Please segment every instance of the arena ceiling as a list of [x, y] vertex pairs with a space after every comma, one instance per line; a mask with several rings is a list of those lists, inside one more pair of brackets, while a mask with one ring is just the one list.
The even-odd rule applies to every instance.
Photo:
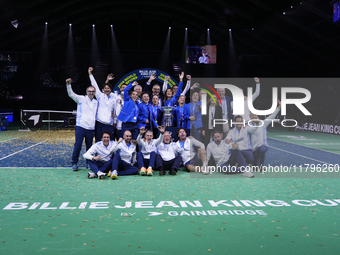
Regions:
[[[167, 1], [146, 0], [142, 1], [130, 0], [113, 1], [49, 0], [35, 0], [31, 1], [17, 0], [2, 0], [0, 4], [1, 11], [0, 16], [0, 51], [21, 51], [36, 52], [40, 49], [45, 25], [48, 21], [49, 48], [66, 48], [70, 22], [72, 26], [76, 47], [85, 49], [91, 47], [91, 38], [92, 24], [96, 24], [96, 30], [99, 47], [105, 49], [110, 48], [110, 24], [113, 26], [120, 50], [142, 51], [147, 50], [162, 51], [169, 26], [171, 27], [171, 51], [181, 51], [182, 49], [185, 28], [188, 28], [189, 45], [198, 45], [206, 43], [206, 30], [210, 29], [212, 44], [217, 44], [219, 52], [229, 52], [229, 29], [232, 29], [232, 34], [237, 55], [247, 54], [272, 55], [285, 66], [308, 69], [312, 72], [326, 74], [330, 76], [339, 76], [340, 64], [340, 30], [339, 23], [333, 23], [333, 9], [330, 2], [322, 0], [282, 0], [278, 1], [268, 0], [221, 0], [199, 1], [195, 0]], [[14, 28], [10, 23], [15, 20], [19, 20], [18, 28]]]

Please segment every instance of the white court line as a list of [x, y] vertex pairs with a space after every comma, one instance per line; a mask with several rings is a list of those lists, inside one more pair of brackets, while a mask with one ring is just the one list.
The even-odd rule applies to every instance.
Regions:
[[277, 139], [269, 137], [266, 138], [272, 139], [278, 141], [284, 142], [295, 145], [305, 147], [311, 149], [313, 149], [325, 152], [331, 153], [339, 156], [340, 155], [339, 153], [335, 153], [333, 152], [327, 151], [320, 149], [319, 149], [312, 147], [304, 145], [302, 145], [290, 142], [284, 141]]
[[45, 141], [38, 143], [26, 148], [11, 154], [2, 158], [0, 158], [0, 161], [7, 158], [12, 156], [16, 154], [31, 148], [36, 146], [40, 144], [45, 142], [46, 140]]
[[270, 146], [268, 146], [268, 147], [276, 149], [282, 151], [295, 155], [305, 158], [315, 161], [326, 164], [331, 164], [326, 162], [321, 161], [311, 158], [298, 154], [288, 151], [274, 147]]

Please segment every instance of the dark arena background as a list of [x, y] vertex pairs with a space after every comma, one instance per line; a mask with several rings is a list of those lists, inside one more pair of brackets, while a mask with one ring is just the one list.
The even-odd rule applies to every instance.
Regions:
[[[340, 2], [319, 0], [264, 0], [158, 1], [152, 0], [132, 1], [0, 0], [0, 254], [275, 254], [339, 254], [340, 246], [340, 138]], [[286, 117], [279, 114], [279, 120], [294, 119], [298, 125], [288, 128], [276, 122], [267, 132], [268, 151], [265, 158], [265, 166], [273, 166], [266, 172], [254, 172], [255, 178], [245, 178], [240, 174], [212, 173], [208, 175], [187, 172], [182, 166], [176, 175], [154, 176], [121, 176], [118, 180], [104, 179], [88, 179], [83, 157], [78, 161], [79, 171], [72, 172], [71, 157], [74, 143], [76, 103], [68, 96], [65, 84], [66, 78], [73, 78], [72, 87], [75, 93], [85, 96], [86, 88], [91, 85], [88, 73], [89, 66], [94, 68], [93, 74], [99, 85], [104, 83], [109, 73], [114, 73], [114, 80], [109, 82], [119, 91], [119, 85], [130, 78], [144, 75], [138, 81], [144, 88], [150, 74], [156, 71], [160, 85], [167, 74], [178, 84], [181, 71], [191, 76], [193, 81], [209, 78], [221, 78], [225, 79], [244, 78], [242, 84], [235, 84], [245, 91], [247, 87], [255, 87], [253, 77], [260, 77], [262, 91], [253, 104], [256, 109], [269, 109], [272, 102], [272, 87], [278, 87], [280, 100], [282, 87], [301, 87], [310, 91], [311, 99], [304, 105], [313, 115], [305, 116], [295, 105], [288, 105]], [[300, 98], [295, 93], [288, 93], [291, 98]], [[202, 54], [208, 56], [201, 64]], [[174, 140], [177, 128], [172, 128]], [[86, 152], [85, 143], [80, 154]]]

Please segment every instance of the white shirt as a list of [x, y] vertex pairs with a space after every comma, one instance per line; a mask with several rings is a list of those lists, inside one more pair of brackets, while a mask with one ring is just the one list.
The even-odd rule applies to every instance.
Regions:
[[183, 149], [177, 146], [174, 142], [170, 142], [169, 144], [164, 144], [164, 142], [163, 142], [157, 146], [157, 153], [161, 156], [164, 161], [169, 161], [175, 158], [177, 154], [180, 154], [183, 150]]
[[250, 127], [246, 124], [247, 125], [244, 129], [243, 125], [240, 130], [237, 130], [236, 127], [232, 129], [229, 131], [227, 136], [226, 139], [228, 139], [233, 143], [237, 144], [240, 147], [237, 149], [242, 150], [247, 150], [252, 149], [250, 137], [250, 134], [255, 132], [258, 129], [254, 127]]
[[93, 99], [92, 100], [87, 96], [81, 96], [74, 93], [71, 87], [71, 85], [66, 85], [68, 94], [70, 98], [72, 98], [77, 104], [77, 108], [76, 125], [88, 130], [94, 130], [95, 128], [95, 118], [97, 110], [98, 104], [97, 100]]
[[137, 138], [137, 142], [140, 147], [140, 151], [141, 151], [145, 159], [150, 159], [150, 156], [151, 152], [156, 152], [157, 148], [158, 145], [162, 142], [163, 138], [163, 134], [159, 134], [161, 135], [157, 138], [159, 139], [152, 139], [150, 143], [148, 143], [145, 139], [145, 142], [144, 142], [139, 134]]
[[218, 146], [214, 141], [210, 143], [209, 143], [207, 147], [207, 161], [208, 163], [212, 155], [215, 161], [218, 165], [221, 165], [225, 163], [229, 160], [230, 156], [230, 151], [232, 148], [232, 144], [226, 144], [225, 141], [221, 141], [221, 142]]
[[119, 143], [118, 149], [120, 149], [120, 156], [122, 160], [129, 164], [133, 163], [135, 162], [136, 150], [136, 145], [131, 142], [129, 147], [125, 142], [126, 141], [121, 141], [123, 142]]
[[120, 98], [121, 102], [120, 100], [121, 103], [120, 104], [118, 99], [116, 105], [115, 110], [116, 108], [115, 112], [114, 123], [117, 123], [116, 127], [118, 130], [122, 130], [122, 121], [118, 120], [118, 117], [124, 105], [124, 100]]
[[225, 96], [224, 98], [221, 98], [222, 103], [221, 108], [222, 106], [222, 115], [223, 119], [228, 120], [228, 109], [227, 104]]
[[[192, 137], [187, 137], [184, 143], [184, 145], [183, 152], [181, 152], [182, 160], [184, 164], [184, 165], [189, 161], [193, 159], [196, 153], [195, 150], [194, 146], [202, 149], [206, 149], [205, 148], [204, 144]], [[180, 141], [177, 141], [176, 143], [177, 147], [180, 147], [176, 150], [180, 151], [181, 147]]]
[[190, 88], [190, 84], [191, 84], [190, 80], [187, 80], [187, 82], [186, 86], [183, 91], [182, 90], [181, 96], [185, 96], [188, 91]]
[[208, 121], [209, 121], [208, 126], [209, 129], [213, 129], [214, 128], [212, 124], [212, 120], [215, 119], [215, 114], [216, 106], [212, 107], [213, 106], [209, 105], [209, 113], [208, 111], [209, 116]]
[[[262, 127], [258, 126], [253, 126], [258, 128], [250, 135], [252, 150], [254, 151], [263, 145], [268, 145], [267, 142], [267, 127], [272, 121], [279, 112], [280, 110], [278, 107], [267, 119], [263, 120], [264, 123]], [[263, 123], [259, 122], [259, 126], [260, 125]], [[251, 124], [252, 122], [248, 123]]]
[[98, 155], [101, 157], [99, 161], [106, 162], [110, 160], [112, 156], [112, 155], [118, 148], [118, 143], [117, 143], [113, 141], [109, 141], [109, 142], [108, 146], [103, 146], [105, 145], [101, 141], [92, 145], [90, 148], [83, 156], [85, 159], [92, 160], [93, 157]]
[[114, 93], [110, 93], [110, 95], [108, 96], [100, 90], [96, 81], [93, 75], [89, 75], [91, 81], [91, 85], [95, 87], [96, 91], [96, 96], [98, 103], [98, 107], [96, 116], [96, 120], [106, 125], [112, 125], [113, 123], [113, 117], [115, 106], [116, 100], [116, 96], [115, 98]]

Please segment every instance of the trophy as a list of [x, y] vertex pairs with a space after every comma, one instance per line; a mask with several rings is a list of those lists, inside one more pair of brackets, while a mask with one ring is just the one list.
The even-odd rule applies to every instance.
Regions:
[[169, 127], [171, 127], [173, 122], [173, 117], [171, 113], [171, 112], [173, 108], [174, 107], [168, 106], [164, 106], [163, 109], [164, 112], [163, 119], [164, 126]]

